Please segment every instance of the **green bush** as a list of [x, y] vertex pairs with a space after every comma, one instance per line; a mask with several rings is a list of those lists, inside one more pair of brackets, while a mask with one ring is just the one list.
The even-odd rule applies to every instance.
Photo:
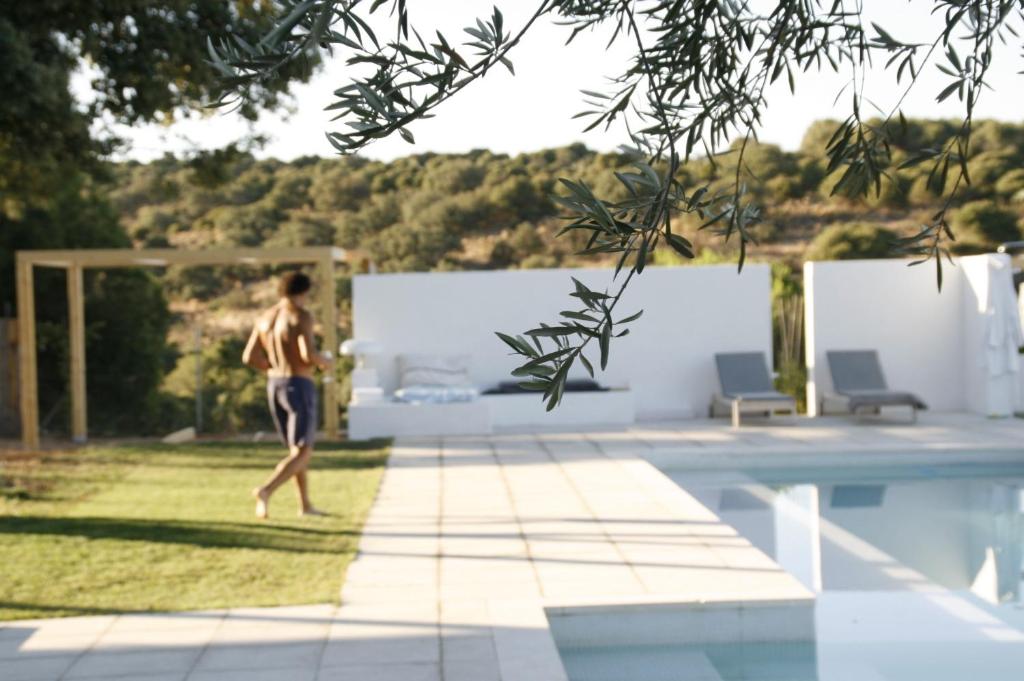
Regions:
[[910, 186], [907, 195], [909, 203], [915, 206], [933, 206], [939, 199], [939, 193], [937, 190], [935, 181], [930, 179], [927, 170], [910, 180]]
[[1015, 201], [1017, 196], [1024, 192], [1024, 168], [1016, 168], [1008, 171], [998, 178], [994, 186], [995, 192], [1003, 198], [1007, 200]]
[[1016, 213], [1001, 206], [991, 200], [979, 200], [966, 203], [954, 212], [950, 221], [950, 225], [956, 240], [953, 246], [954, 252], [961, 254], [976, 253], [990, 251], [1003, 242], [1019, 240], [1021, 236]]
[[897, 236], [893, 231], [868, 223], [858, 222], [832, 224], [820, 232], [809, 245], [804, 260], [813, 261], [864, 259], [894, 257], [893, 248]]
[[549, 254], [535, 254], [527, 257], [522, 260], [519, 265], [521, 269], [550, 269], [559, 267], [559, 260], [555, 255]]
[[493, 243], [488, 260], [488, 267], [495, 269], [506, 269], [512, 266], [517, 260], [515, 250], [506, 239], [498, 239]]
[[280, 224], [273, 235], [264, 242], [265, 247], [288, 247], [325, 246], [333, 244], [335, 233], [334, 226], [327, 222], [310, 215], [299, 214]]
[[343, 212], [336, 217], [334, 222], [335, 230], [335, 243], [346, 248], [356, 248], [360, 243], [401, 220], [402, 215], [401, 204], [393, 194], [379, 196], [374, 196], [371, 200], [364, 202], [359, 210], [355, 212]]
[[388, 227], [372, 237], [365, 244], [372, 258], [382, 272], [425, 271], [434, 270], [449, 251], [456, 250], [462, 245], [457, 235], [443, 228], [414, 226], [400, 223]]
[[[246, 340], [240, 337], [219, 339], [202, 350], [201, 371], [204, 432], [231, 433], [271, 429], [272, 425], [268, 414], [265, 381], [261, 373], [242, 365], [240, 358]], [[179, 427], [194, 424], [194, 403], [196, 392], [196, 354], [190, 353], [181, 357], [173, 371], [168, 374], [163, 384], [164, 402], [175, 406]]]

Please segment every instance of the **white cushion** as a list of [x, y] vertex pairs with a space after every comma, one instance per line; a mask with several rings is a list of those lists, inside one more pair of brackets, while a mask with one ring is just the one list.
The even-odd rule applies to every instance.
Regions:
[[404, 354], [398, 356], [399, 370], [399, 384], [401, 388], [429, 386], [446, 387], [470, 387], [469, 372], [470, 356], [465, 354], [452, 355]]
[[433, 386], [415, 385], [402, 388], [394, 392], [396, 401], [418, 404], [427, 403], [439, 404], [459, 402], [469, 402], [475, 400], [480, 395], [476, 388], [469, 386]]

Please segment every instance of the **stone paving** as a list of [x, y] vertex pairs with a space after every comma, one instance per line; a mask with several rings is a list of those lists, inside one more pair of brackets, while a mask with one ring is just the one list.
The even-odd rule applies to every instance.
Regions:
[[[551, 632], [564, 642], [627, 641], [631, 615], [681, 606], [688, 612], [718, 603], [747, 602], [741, 607], [719, 611], [721, 631], [750, 632], [771, 625], [774, 636], [805, 636], [807, 623], [801, 616], [766, 619], [761, 614], [810, 602], [809, 592], [651, 465], [702, 465], [735, 457], [847, 455], [852, 448], [871, 456], [906, 456], [907, 449], [932, 455], [969, 457], [980, 448], [1019, 457], [1024, 439], [1024, 420], [991, 421], [967, 415], [928, 415], [916, 425], [817, 420], [785, 425], [753, 425], [737, 431], [706, 421], [652, 425], [611, 432], [517, 434], [397, 442], [355, 559], [348, 570], [340, 607], [329, 605], [7, 622], [0, 629], [0, 680], [13, 681], [128, 678], [154, 681], [217, 680], [504, 681], [566, 681]], [[658, 623], [635, 629], [645, 636], [658, 636]], [[708, 635], [704, 621], [686, 635]]]

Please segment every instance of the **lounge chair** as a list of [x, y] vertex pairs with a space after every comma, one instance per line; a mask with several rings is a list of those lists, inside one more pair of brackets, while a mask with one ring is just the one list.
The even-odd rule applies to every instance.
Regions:
[[711, 415], [719, 414], [721, 408], [727, 408], [731, 413], [733, 427], [739, 427], [742, 413], [757, 413], [770, 416], [779, 411], [787, 411], [794, 417], [796, 413], [796, 401], [792, 396], [786, 395], [775, 390], [764, 353], [758, 352], [744, 352], [740, 353], [718, 353], [715, 357], [721, 393], [712, 397]]
[[884, 406], [906, 406], [911, 408], [911, 421], [916, 421], [917, 409], [927, 409], [926, 404], [914, 394], [889, 390], [884, 377], [877, 352], [873, 350], [858, 350], [854, 351], [830, 351], [826, 352], [835, 394], [825, 396], [822, 401], [822, 413], [826, 412], [827, 405], [840, 408], [859, 417], [869, 411], [877, 415]]

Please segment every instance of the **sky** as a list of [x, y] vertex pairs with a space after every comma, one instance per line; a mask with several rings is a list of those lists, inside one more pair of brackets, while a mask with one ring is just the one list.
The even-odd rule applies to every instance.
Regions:
[[[479, 147], [512, 154], [582, 142], [597, 150], [612, 150], [629, 140], [623, 127], [583, 133], [584, 123], [571, 117], [584, 108], [580, 89], [602, 89], [607, 77], [623, 71], [630, 55], [629, 44], [621, 40], [608, 48], [608, 31], [582, 34], [569, 47], [564, 44], [570, 30], [551, 21], [538, 23], [511, 55], [517, 75], [498, 68], [437, 109], [437, 117], [409, 126], [418, 143], [411, 145], [398, 138], [380, 140], [360, 154], [382, 160], [423, 152], [464, 152]], [[254, 126], [235, 114], [215, 112], [186, 119], [169, 126], [151, 125], [112, 128], [132, 143], [119, 157], [144, 161], [193, 148], [213, 149], [255, 131], [271, 141], [255, 155], [289, 160], [304, 155], [330, 156], [335, 153], [323, 134], [333, 128], [325, 108], [332, 100], [332, 92], [345, 82], [345, 66], [336, 58], [308, 83], [295, 88], [291, 114], [264, 114]], [[850, 107], [848, 95], [836, 103], [836, 96], [850, 80], [849, 73], [797, 73], [797, 95], [791, 95], [783, 77], [768, 93], [768, 105], [758, 137], [788, 150], [797, 149], [807, 127], [817, 119], [846, 117]], [[526, 20], [535, 3], [524, 0], [408, 0], [412, 21], [426, 36], [438, 27], [451, 39], [462, 34], [461, 27], [472, 24], [477, 16], [488, 16], [494, 3], [502, 9], [506, 26], [514, 31]], [[975, 117], [1022, 121], [1020, 90], [1024, 65], [1020, 43], [998, 48], [989, 81], [994, 90], [984, 95]], [[863, 0], [866, 21], [876, 21], [897, 39], [929, 41], [938, 33], [942, 18], [929, 15], [929, 0]], [[938, 105], [934, 97], [950, 79], [930, 66], [902, 105], [906, 117], [957, 118], [963, 114], [955, 96]], [[881, 108], [888, 110], [899, 98], [903, 86], [897, 86], [894, 75], [877, 69], [868, 72], [866, 95]], [[88, 77], [83, 74], [74, 81], [80, 98], [89, 99]], [[772, 4], [766, 0], [754, 0], [754, 4]]]

